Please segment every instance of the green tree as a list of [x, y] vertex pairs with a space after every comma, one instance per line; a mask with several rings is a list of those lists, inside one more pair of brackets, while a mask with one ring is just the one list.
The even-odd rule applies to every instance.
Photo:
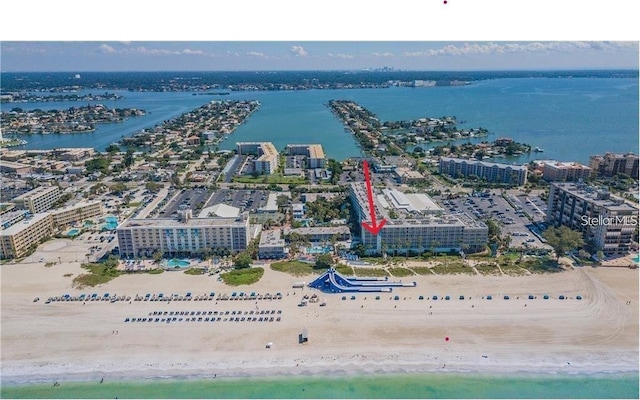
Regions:
[[315, 270], [316, 269], [326, 269], [330, 268], [333, 263], [333, 259], [331, 255], [329, 254], [323, 254], [316, 257], [316, 261], [314, 265]]
[[162, 251], [158, 249], [158, 250], [155, 251], [152, 256], [154, 261], [156, 264], [160, 264], [161, 261], [163, 257], [163, 255]]
[[559, 227], [551, 227], [543, 232], [543, 236], [547, 241], [547, 243], [552, 247], [556, 254], [557, 260], [568, 251], [584, 246], [584, 241], [581, 232], [569, 228], [565, 226], [561, 226]]
[[112, 155], [120, 151], [119, 145], [115, 144], [111, 144], [104, 150], [108, 153]]
[[241, 269], [248, 268], [251, 266], [251, 262], [252, 260], [248, 252], [241, 252], [235, 257], [234, 261], [234, 265], [236, 269]]

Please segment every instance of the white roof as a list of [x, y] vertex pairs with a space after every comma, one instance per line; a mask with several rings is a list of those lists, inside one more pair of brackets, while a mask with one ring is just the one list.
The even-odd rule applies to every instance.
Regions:
[[209, 207], [205, 208], [200, 212], [199, 217], [204, 219], [212, 213], [219, 217], [228, 218], [237, 217], [240, 213], [240, 209], [236, 207], [230, 206], [222, 203]]

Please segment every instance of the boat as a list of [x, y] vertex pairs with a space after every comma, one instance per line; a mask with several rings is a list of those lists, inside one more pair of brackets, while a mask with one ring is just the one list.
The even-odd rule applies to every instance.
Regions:
[[545, 150], [539, 147], [535, 147], [534, 150], [534, 152], [542, 152]]

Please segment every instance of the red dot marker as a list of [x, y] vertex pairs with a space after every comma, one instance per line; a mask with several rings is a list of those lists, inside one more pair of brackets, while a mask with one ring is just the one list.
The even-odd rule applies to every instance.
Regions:
[[447, 5], [445, 4], [449, 3], [445, 0], [443, 2], [443, 4]]

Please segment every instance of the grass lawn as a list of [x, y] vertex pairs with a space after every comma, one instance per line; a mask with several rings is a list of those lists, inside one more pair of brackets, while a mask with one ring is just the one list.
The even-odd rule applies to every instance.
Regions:
[[510, 276], [523, 276], [528, 274], [527, 270], [523, 269], [524, 268], [524, 264], [520, 263], [512, 263], [508, 264], [500, 264], [500, 267], [504, 274]]
[[411, 270], [405, 268], [399, 267], [391, 267], [393, 268], [388, 268], [389, 273], [393, 276], [396, 277], [403, 277], [415, 275], [414, 274]]
[[526, 260], [520, 263], [521, 267], [526, 269], [533, 273], [558, 272], [563, 270], [557, 263], [555, 259], [547, 258], [538, 258]]
[[271, 269], [275, 271], [283, 272], [297, 277], [302, 276], [313, 274], [314, 270], [312, 264], [293, 260], [295, 261], [288, 261], [276, 262], [271, 264]]
[[109, 259], [102, 263], [96, 263], [82, 264], [81, 267], [89, 271], [89, 273], [85, 273], [77, 276], [73, 279], [72, 285], [76, 288], [93, 287], [97, 285], [105, 283], [121, 275], [123, 273], [115, 268], [118, 263], [117, 259]]
[[433, 275], [431, 268], [427, 267], [421, 267], [417, 266], [419, 267], [411, 267], [411, 271], [412, 269], [416, 274], [421, 275]]
[[184, 273], [188, 275], [203, 275], [204, 273], [204, 269], [202, 268], [190, 268], [184, 271]]
[[281, 174], [272, 174], [270, 175], [264, 175], [256, 177], [248, 176], [234, 177], [232, 181], [236, 183], [257, 184], [304, 184], [308, 183], [305, 178], [293, 176], [291, 177], [286, 177]]
[[264, 269], [261, 267], [254, 267], [248, 268], [235, 270], [225, 273], [221, 274], [220, 276], [226, 284], [231, 286], [248, 285], [256, 283], [260, 280], [264, 273]]
[[389, 276], [389, 273], [385, 270], [381, 268], [362, 268], [354, 267], [353, 269], [356, 276], [359, 277], [380, 277]]
[[338, 264], [334, 266], [334, 269], [339, 273], [343, 275], [349, 276], [353, 276], [354, 274], [352, 267], [342, 264]]
[[438, 274], [444, 275], [448, 274], [450, 275], [457, 274], [461, 274], [474, 275], [475, 273], [472, 268], [463, 264], [459, 262], [449, 262], [447, 263], [442, 263], [432, 267], [432, 271]]
[[486, 263], [480, 263], [475, 265], [475, 267], [481, 275], [501, 276], [500, 271], [497, 266], [496, 264], [492, 263], [484, 262]]

